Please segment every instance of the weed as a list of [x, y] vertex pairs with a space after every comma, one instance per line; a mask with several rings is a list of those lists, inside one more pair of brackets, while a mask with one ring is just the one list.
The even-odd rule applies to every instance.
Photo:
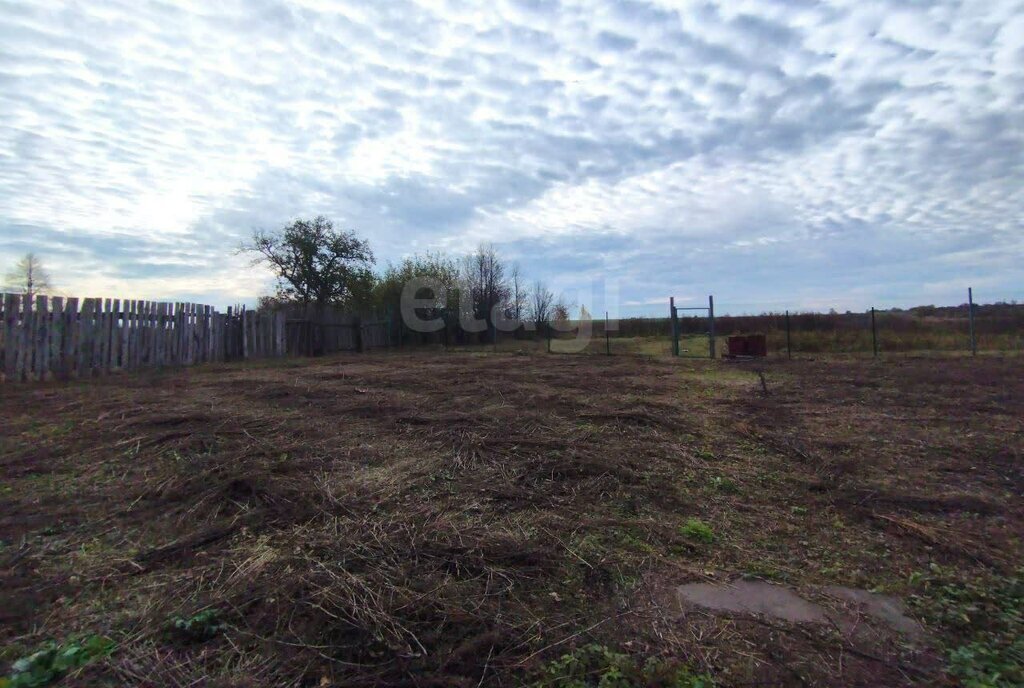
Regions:
[[740, 493], [740, 487], [736, 482], [728, 478], [717, 476], [710, 480], [711, 487], [716, 490], [724, 494], [735, 495]]
[[781, 582], [785, 582], [789, 579], [786, 573], [768, 562], [755, 562], [743, 567], [743, 572], [746, 576]]
[[228, 627], [219, 617], [220, 611], [214, 608], [210, 608], [199, 612], [188, 618], [176, 617], [172, 619], [173, 627], [176, 631], [187, 639], [194, 642], [201, 642], [211, 639]]
[[59, 644], [54, 641], [47, 641], [35, 652], [14, 662], [11, 675], [6, 678], [0, 678], [0, 688], [34, 688], [48, 685], [58, 680], [70, 671], [84, 666], [98, 658], [109, 656], [114, 648], [114, 642], [106, 637], [95, 635], [91, 635]]
[[920, 592], [910, 597], [910, 603], [931, 623], [942, 628], [946, 641], [948, 671], [969, 688], [1000, 688], [1024, 685], [1024, 585], [1023, 570], [1010, 577], [992, 575], [974, 579], [959, 579], [950, 571], [933, 564], [928, 573], [913, 574], [910, 581]]
[[710, 526], [698, 519], [690, 517], [680, 529], [680, 533], [689, 539], [709, 543], [714, 542], [715, 536], [713, 531]]
[[613, 529], [613, 534], [617, 537], [619, 545], [626, 550], [631, 550], [647, 554], [654, 554], [658, 552], [658, 549], [637, 535], [624, 529]]
[[598, 644], [587, 644], [551, 662], [545, 667], [542, 678], [535, 684], [536, 688], [638, 688], [643, 687], [686, 688], [712, 688], [715, 682], [706, 674], [696, 674], [686, 666], [671, 661], [649, 658], [642, 665], [633, 657]]

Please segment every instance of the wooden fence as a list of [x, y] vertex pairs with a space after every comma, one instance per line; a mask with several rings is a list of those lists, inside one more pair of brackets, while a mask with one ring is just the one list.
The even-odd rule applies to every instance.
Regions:
[[320, 308], [295, 305], [286, 308], [285, 348], [288, 355], [315, 356], [348, 351], [360, 352], [391, 345], [391, 321], [385, 318], [364, 317], [329, 306]]
[[221, 314], [209, 305], [112, 299], [37, 296], [30, 300], [19, 294], [3, 294], [0, 334], [0, 370], [4, 379], [10, 381], [80, 378], [121, 370], [165, 366], [185, 366], [202, 363], [279, 356], [285, 355], [285, 313], [263, 313], [242, 309]]

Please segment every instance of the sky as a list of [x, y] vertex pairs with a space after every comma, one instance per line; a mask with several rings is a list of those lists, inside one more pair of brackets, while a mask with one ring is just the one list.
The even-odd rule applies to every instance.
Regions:
[[235, 250], [254, 231], [322, 214], [369, 240], [380, 267], [420, 251], [465, 253], [484, 242], [593, 313], [664, 315], [670, 295], [681, 305], [699, 305], [714, 293], [718, 312], [959, 304], [973, 285], [977, 301], [1024, 300], [1024, 1], [927, 2], [912, 0], [670, 2], [666, 0], [397, 0], [12, 2], [0, 0], [0, 269], [30, 250], [40, 255], [65, 295], [191, 300], [225, 306], [271, 291], [271, 276]]

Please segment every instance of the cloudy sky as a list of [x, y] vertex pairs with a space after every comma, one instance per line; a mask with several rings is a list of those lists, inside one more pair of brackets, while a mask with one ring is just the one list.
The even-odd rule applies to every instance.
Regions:
[[164, 1], [0, 2], [0, 264], [32, 249], [44, 258], [65, 294], [190, 299], [224, 305], [267, 291], [268, 278], [233, 250], [255, 228], [275, 228], [294, 218], [323, 214], [369, 239], [381, 265], [427, 249], [461, 253], [484, 241], [588, 307], [617, 297], [622, 312], [661, 313], [668, 295], [695, 302], [711, 292], [726, 311], [963, 302], [969, 284], [983, 300], [1024, 299], [1024, 1], [932, 2], [897, 0], [680, 2], [665, 0], [438, 0]]

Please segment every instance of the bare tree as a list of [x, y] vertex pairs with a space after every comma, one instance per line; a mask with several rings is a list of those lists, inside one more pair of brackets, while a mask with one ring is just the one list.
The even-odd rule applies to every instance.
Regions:
[[464, 281], [472, 306], [474, 319], [485, 322], [488, 328], [493, 325], [495, 312], [508, 304], [510, 292], [505, 273], [505, 267], [492, 245], [481, 245], [474, 253], [466, 257], [464, 264]]
[[19, 292], [31, 301], [37, 294], [53, 292], [54, 286], [49, 275], [38, 256], [31, 252], [22, 257], [18, 262], [5, 276], [6, 288], [12, 291]]
[[510, 278], [511, 282], [510, 307], [510, 317], [518, 323], [522, 322], [525, 316], [528, 305], [529, 295], [522, 277], [520, 265], [516, 263], [512, 266]]
[[534, 284], [530, 294], [529, 302], [528, 306], [529, 310], [529, 316], [534, 323], [538, 330], [542, 329], [548, 321], [552, 319], [552, 312], [555, 301], [555, 295], [549, 290], [544, 282], [538, 280]]

